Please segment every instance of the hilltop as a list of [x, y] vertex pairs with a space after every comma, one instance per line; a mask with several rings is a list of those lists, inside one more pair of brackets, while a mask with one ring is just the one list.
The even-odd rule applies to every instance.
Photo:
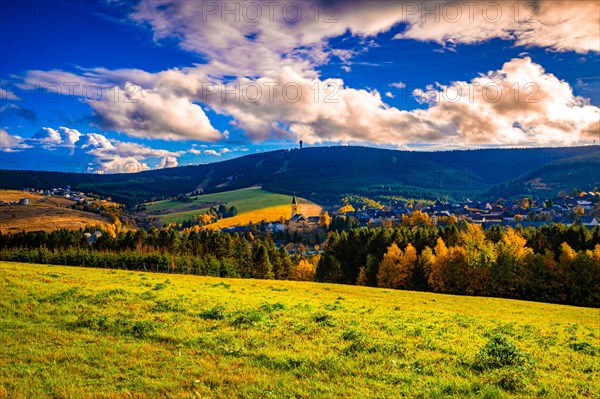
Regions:
[[[133, 174], [100, 175], [33, 171], [0, 170], [0, 188], [20, 189], [25, 186], [42, 188], [68, 185], [85, 192], [92, 192], [131, 205], [197, 191], [213, 193], [260, 185], [267, 191], [289, 194], [295, 193], [309, 200], [321, 203], [335, 203], [341, 194], [381, 195], [392, 194], [412, 198], [433, 198], [438, 197], [484, 199], [492, 196], [543, 195], [553, 197], [561, 190], [591, 190], [600, 183], [598, 168], [600, 146], [552, 148], [459, 150], [431, 152], [403, 151], [361, 147], [333, 147], [311, 147], [300, 150], [280, 150], [249, 155], [214, 163], [149, 171]], [[577, 165], [575, 180], [570, 168], [561, 167], [566, 164]]]
[[310, 398], [350, 398], [414, 397], [431, 398], [587, 398], [600, 396], [598, 380], [598, 312], [594, 309], [492, 298], [467, 297], [339, 285], [266, 280], [247, 280], [2, 262], [0, 266], [2, 295], [0, 301], [0, 397], [104, 397]]
[[3, 233], [23, 231], [51, 231], [61, 229], [68, 229], [75, 230], [89, 226], [105, 226], [113, 222], [107, 218], [93, 213], [70, 208], [76, 202], [62, 197], [48, 196], [34, 193], [11, 190], [0, 190], [0, 202], [16, 202], [23, 198], [27, 198], [31, 201], [29, 205], [1, 205], [0, 210], [0, 229]]

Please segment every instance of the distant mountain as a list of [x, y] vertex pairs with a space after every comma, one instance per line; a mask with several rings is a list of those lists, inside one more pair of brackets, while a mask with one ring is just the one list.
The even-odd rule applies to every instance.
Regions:
[[195, 191], [216, 192], [259, 185], [270, 191], [285, 193], [295, 193], [312, 200], [325, 203], [335, 202], [341, 194], [352, 193], [367, 195], [392, 194], [408, 197], [431, 198], [445, 195], [455, 199], [507, 197], [536, 194], [553, 197], [562, 189], [590, 189], [600, 184], [599, 167], [600, 146], [520, 149], [491, 149], [426, 152], [389, 150], [365, 147], [336, 146], [274, 151], [249, 155], [229, 160], [208, 164], [149, 171], [133, 174], [100, 175], [33, 171], [0, 170], [0, 187], [17, 189], [27, 187], [47, 188], [68, 185], [75, 189], [111, 197], [115, 200], [131, 205], [149, 200]]
[[486, 195], [491, 197], [502, 196], [513, 197], [520, 196], [543, 197], [551, 197], [564, 190], [569, 193], [575, 188], [582, 190], [590, 190], [595, 187], [600, 188], [600, 151], [595, 153], [555, 161], [547, 164], [511, 182], [499, 185], [490, 190]]

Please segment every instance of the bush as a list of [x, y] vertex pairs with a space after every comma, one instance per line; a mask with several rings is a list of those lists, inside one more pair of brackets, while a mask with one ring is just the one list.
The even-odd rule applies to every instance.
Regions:
[[225, 309], [221, 306], [217, 306], [210, 309], [204, 311], [200, 313], [199, 317], [205, 320], [220, 320], [224, 319], [225, 315], [224, 311]]
[[312, 316], [313, 321], [317, 323], [322, 326], [328, 326], [330, 327], [335, 325], [335, 322], [334, 317], [328, 314], [324, 313], [318, 313]]
[[253, 325], [263, 320], [264, 316], [263, 312], [253, 310], [244, 311], [238, 312], [232, 321], [232, 325], [236, 326]]
[[474, 367], [479, 370], [489, 370], [513, 366], [527, 366], [529, 362], [529, 355], [521, 351], [506, 337], [499, 335], [493, 335], [479, 351], [476, 356], [474, 364]]

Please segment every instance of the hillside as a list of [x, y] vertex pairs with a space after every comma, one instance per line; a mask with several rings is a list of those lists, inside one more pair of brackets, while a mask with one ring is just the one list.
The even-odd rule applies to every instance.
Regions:
[[587, 190], [591, 189], [590, 182], [595, 181], [594, 187], [600, 186], [600, 151], [593, 154], [559, 160], [550, 163], [519, 178], [512, 182], [495, 187], [489, 192], [489, 196], [505, 196], [512, 197], [517, 196], [546, 197], [553, 196], [560, 191], [564, 190], [570, 193], [573, 188]]
[[88, 225], [92, 226], [109, 224], [109, 220], [97, 214], [71, 209], [70, 207], [74, 202], [65, 198], [57, 197], [47, 197], [42, 195], [13, 190], [0, 190], [0, 201], [17, 201], [21, 198], [30, 198], [31, 205], [18, 205], [4, 206], [0, 207], [0, 229], [3, 233], [19, 231], [50, 231], [64, 228], [74, 230], [86, 227]]
[[597, 309], [592, 309], [500, 299], [455, 296], [338, 285], [259, 280], [243, 280], [2, 262], [0, 288], [0, 398], [33, 397], [135, 397], [290, 398], [294, 397], [347, 398], [417, 397], [430, 398], [588, 398], [600, 396]]
[[[310, 200], [322, 203], [335, 203], [341, 194], [350, 193], [369, 195], [392, 193], [399, 196], [434, 198], [438, 196], [449, 196], [454, 199], [483, 197], [506, 183], [516, 185], [515, 193], [521, 192], [518, 180], [546, 167], [553, 168], [552, 179], [565, 186], [572, 185], [571, 171], [556, 166], [556, 162], [570, 162], [575, 159], [591, 159], [579, 164], [577, 185], [579, 189], [590, 190], [600, 183], [595, 157], [599, 152], [600, 146], [514, 149], [490, 149], [434, 152], [401, 151], [362, 147], [312, 147], [299, 150], [281, 150], [255, 154], [215, 163], [149, 171], [133, 174], [103, 175], [26, 171], [0, 171], [0, 188], [20, 189], [24, 186], [47, 187], [69, 185], [76, 189], [100, 194], [130, 205], [201, 190], [205, 193], [219, 192], [260, 185], [268, 191], [290, 194], [295, 193]], [[551, 196], [558, 194], [549, 190]]]
[[[157, 201], [145, 204], [146, 210], [137, 213], [136, 217], [146, 219], [150, 218], [154, 219], [152, 225], [160, 226], [174, 222], [180, 223], [190, 219], [195, 215], [205, 214], [211, 207], [217, 207], [222, 204], [228, 207], [234, 206], [239, 213], [235, 216], [222, 219], [210, 227], [220, 228], [238, 225], [245, 225], [250, 222], [257, 223], [263, 220], [270, 221], [278, 221], [280, 217], [290, 218], [292, 196], [267, 192], [256, 187], [228, 191], [220, 193], [208, 194], [190, 197], [192, 202], [187, 203], [168, 200]], [[320, 215], [321, 207], [305, 200], [299, 199], [306, 216]]]

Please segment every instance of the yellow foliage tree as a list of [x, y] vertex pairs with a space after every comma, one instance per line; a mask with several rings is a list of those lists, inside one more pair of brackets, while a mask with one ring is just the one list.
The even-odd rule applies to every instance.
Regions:
[[437, 241], [436, 245], [434, 249], [435, 254], [423, 252], [424, 259], [429, 268], [428, 282], [429, 286], [436, 292], [444, 292], [445, 288], [444, 273], [448, 257], [448, 250], [441, 236]]
[[328, 228], [330, 224], [331, 220], [331, 218], [328, 212], [326, 210], [321, 216], [319, 221], [319, 225], [324, 226], [322, 227]]
[[565, 242], [563, 242], [560, 247], [559, 263], [562, 268], [569, 268], [575, 259], [576, 255], [576, 252]]
[[296, 266], [292, 268], [289, 276], [290, 280], [301, 281], [314, 281], [315, 271], [316, 273], [316, 267], [312, 264], [306, 260], [302, 259]]
[[354, 207], [350, 204], [347, 204], [345, 205], [339, 209], [337, 213], [340, 214], [344, 214], [348, 213], [355, 212], [355, 211]]
[[378, 286], [385, 288], [394, 288], [394, 284], [396, 277], [396, 272], [397, 264], [399, 263], [402, 252], [396, 243], [392, 243], [390, 247], [387, 250], [386, 254], [384, 255], [379, 267], [379, 271], [377, 277]]
[[388, 288], [395, 288], [397, 289], [410, 287], [417, 257], [416, 249], [409, 243], [407, 247], [403, 252], [394, 242], [388, 249], [382, 260], [377, 277], [378, 282], [378, 286]]

